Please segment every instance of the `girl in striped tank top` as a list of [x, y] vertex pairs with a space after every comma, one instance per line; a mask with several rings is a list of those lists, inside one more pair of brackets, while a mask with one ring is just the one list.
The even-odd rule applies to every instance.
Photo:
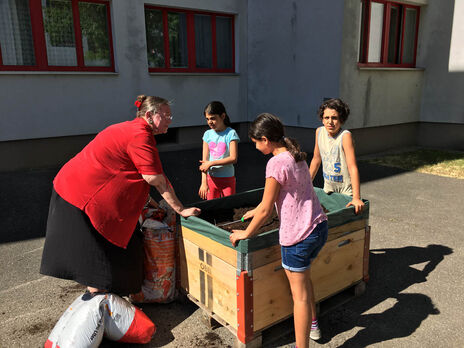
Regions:
[[353, 138], [350, 132], [341, 128], [348, 118], [350, 111], [348, 105], [339, 99], [329, 99], [320, 106], [318, 113], [323, 125], [316, 130], [316, 139], [313, 157], [309, 170], [313, 181], [322, 162], [324, 185], [324, 192], [329, 193], [336, 192], [352, 196], [352, 200], [346, 206], [354, 206], [356, 215], [363, 210], [364, 204], [361, 199], [360, 192], [360, 184], [359, 173], [356, 161]]

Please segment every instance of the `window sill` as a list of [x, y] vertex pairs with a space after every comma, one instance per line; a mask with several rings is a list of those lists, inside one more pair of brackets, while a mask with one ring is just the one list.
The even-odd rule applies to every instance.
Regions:
[[404, 67], [374, 67], [358, 66], [359, 71], [360, 70], [364, 70], [383, 71], [425, 71], [425, 68], [418, 67], [414, 68]]
[[0, 75], [104, 75], [117, 76], [120, 74], [117, 72], [111, 72], [89, 71], [29, 71], [24, 70], [20, 71], [0, 71]]
[[240, 74], [238, 73], [233, 73], [213, 72], [206, 73], [198, 72], [149, 72], [150, 77], [151, 76], [240, 76]]

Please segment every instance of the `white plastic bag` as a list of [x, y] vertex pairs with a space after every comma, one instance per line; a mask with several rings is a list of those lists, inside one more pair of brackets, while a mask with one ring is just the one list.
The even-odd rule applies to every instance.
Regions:
[[156, 330], [154, 323], [138, 308], [124, 299], [114, 294], [107, 294], [105, 301], [105, 312], [104, 310], [105, 326], [104, 333], [107, 338], [114, 341], [130, 343], [149, 343]]
[[103, 338], [104, 328], [104, 308], [105, 294], [92, 295], [88, 293], [83, 294], [85, 295], [81, 295], [71, 304], [60, 318], [50, 334], [44, 346], [46, 348], [95, 348], [99, 346]]

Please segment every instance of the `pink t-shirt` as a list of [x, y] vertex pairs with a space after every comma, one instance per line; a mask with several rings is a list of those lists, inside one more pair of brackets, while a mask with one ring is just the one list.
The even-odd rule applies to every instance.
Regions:
[[280, 192], [276, 202], [276, 208], [280, 220], [279, 241], [281, 245], [288, 246], [293, 245], [307, 238], [319, 223], [328, 219], [324, 213], [313, 187], [308, 167], [306, 161], [295, 162], [293, 156], [287, 151], [272, 157], [268, 162], [266, 168], [266, 178], [274, 178], [280, 185]]

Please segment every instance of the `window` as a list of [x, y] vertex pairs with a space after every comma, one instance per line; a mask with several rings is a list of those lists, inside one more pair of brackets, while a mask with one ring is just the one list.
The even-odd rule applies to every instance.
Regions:
[[416, 6], [408, 5], [395, 2], [380, 0], [361, 0], [361, 31], [359, 66], [400, 67], [415, 67], [420, 9]]
[[235, 72], [234, 51], [234, 19], [233, 15], [165, 8], [146, 6], [145, 11], [147, 50], [149, 72]]
[[114, 71], [113, 49], [112, 44], [109, 1], [96, 0], [0, 0], [0, 70], [62, 71]]

